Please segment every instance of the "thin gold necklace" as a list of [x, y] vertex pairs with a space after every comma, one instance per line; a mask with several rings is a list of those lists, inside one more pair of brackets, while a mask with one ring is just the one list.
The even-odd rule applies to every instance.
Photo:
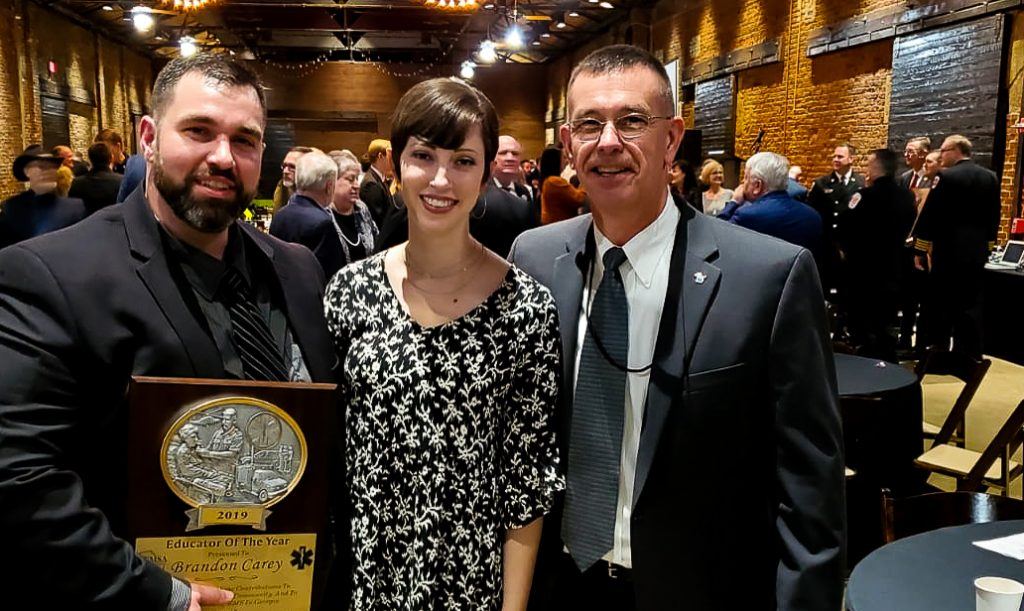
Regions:
[[417, 274], [425, 276], [429, 279], [435, 280], [451, 278], [463, 274], [472, 269], [478, 267], [484, 256], [484, 247], [478, 243], [479, 250], [476, 256], [468, 263], [459, 270], [455, 272], [441, 276], [431, 276], [421, 272], [412, 265], [408, 257], [408, 250], [403, 250], [403, 258], [407, 271], [406, 280], [415, 288], [419, 291], [426, 294], [434, 296], [454, 296], [451, 303], [458, 303], [458, 296], [461, 292], [472, 280], [474, 276], [470, 275], [452, 290], [444, 291], [433, 291], [426, 289], [413, 280], [408, 271], [412, 271]]

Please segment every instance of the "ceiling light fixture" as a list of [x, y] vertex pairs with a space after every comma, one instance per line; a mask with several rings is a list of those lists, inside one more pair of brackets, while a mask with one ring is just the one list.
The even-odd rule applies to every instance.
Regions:
[[540, 46], [541, 44], [542, 43], [538, 40], [536, 40], [532, 42], [533, 47], [534, 46]]
[[[465, 12], [474, 11], [480, 8], [479, 0], [424, 0], [424, 6], [441, 10], [450, 11]], [[493, 0], [489, 0], [490, 5], [484, 8], [493, 8]]]
[[189, 36], [185, 36], [179, 39], [179, 50], [181, 57], [191, 57], [197, 53], [198, 49], [195, 43], [195, 39]]
[[468, 60], [462, 63], [460, 71], [460, 76], [464, 79], [472, 79], [475, 73], [475, 64]]
[[568, 15], [569, 17], [576, 18], [580, 16], [580, 14], [576, 11], [571, 11]]
[[151, 8], [144, 6], [138, 6], [131, 9], [132, 21], [134, 26], [137, 31], [145, 33], [151, 31], [155, 23], [154, 19], [151, 13]]
[[495, 49], [495, 43], [489, 39], [485, 39], [481, 43], [477, 56], [480, 61], [488, 64], [492, 63], [498, 58]]
[[540, 36], [542, 38], [550, 38], [551, 36], [551, 34], [547, 32], [543, 32]]
[[512, 49], [520, 49], [523, 45], [523, 35], [518, 25], [513, 25], [506, 31], [505, 44]]
[[100, 8], [105, 11], [113, 11], [113, 7], [109, 5], [104, 5]]
[[615, 7], [609, 2], [607, 1], [603, 1], [599, 3], [599, 6], [606, 9], [612, 9]]
[[559, 29], [563, 29], [566, 27], [566, 23], [562, 21], [559, 21], [555, 23], [555, 27]]

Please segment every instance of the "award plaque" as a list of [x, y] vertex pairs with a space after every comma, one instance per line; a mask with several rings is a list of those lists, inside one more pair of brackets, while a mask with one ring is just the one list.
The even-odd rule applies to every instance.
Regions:
[[180, 579], [213, 584], [235, 592], [233, 602], [218, 608], [293, 611], [309, 610], [323, 595], [332, 547], [328, 538], [328, 485], [330, 429], [335, 408], [335, 385], [134, 377], [129, 388], [129, 445], [125, 523], [138, 553]]

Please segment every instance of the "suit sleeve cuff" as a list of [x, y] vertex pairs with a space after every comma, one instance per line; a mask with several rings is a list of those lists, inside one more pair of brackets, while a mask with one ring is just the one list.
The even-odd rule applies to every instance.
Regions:
[[171, 598], [168, 604], [167, 611], [187, 611], [191, 600], [191, 587], [186, 583], [176, 578], [172, 578]]

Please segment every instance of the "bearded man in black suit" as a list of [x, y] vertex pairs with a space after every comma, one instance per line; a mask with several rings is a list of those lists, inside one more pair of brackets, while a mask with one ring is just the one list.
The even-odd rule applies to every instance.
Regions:
[[[118, 471], [127, 460], [125, 391], [132, 375], [330, 382], [333, 353], [322, 312], [324, 278], [316, 259], [305, 247], [283, 243], [237, 221], [258, 186], [266, 116], [264, 93], [254, 72], [222, 55], [201, 54], [171, 61], [155, 79], [152, 116], [141, 119], [139, 139], [148, 165], [145, 190], [137, 189], [123, 204], [107, 207], [68, 230], [36, 238], [0, 251], [0, 406], [0, 532], [5, 533], [0, 579], [5, 608], [185, 610], [230, 601], [230, 594], [215, 587], [182, 582], [134, 552], [132, 544], [118, 536], [126, 485]], [[241, 341], [228, 305], [242, 303], [261, 312], [246, 322], [264, 351], [260, 360]]]

